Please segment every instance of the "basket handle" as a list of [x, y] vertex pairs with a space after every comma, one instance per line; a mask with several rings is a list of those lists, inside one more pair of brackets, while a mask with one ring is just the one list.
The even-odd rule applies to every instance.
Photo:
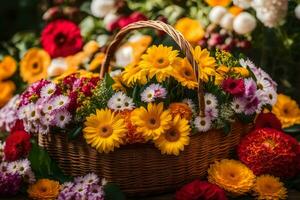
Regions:
[[107, 49], [105, 58], [101, 68], [100, 75], [101, 80], [107, 72], [108, 73], [110, 62], [116, 51], [118, 47], [122, 41], [129, 32], [133, 30], [145, 28], [153, 28], [157, 30], [162, 31], [169, 35], [176, 42], [180, 48], [185, 54], [188, 60], [192, 66], [196, 77], [198, 82], [198, 95], [200, 112], [200, 116], [203, 117], [205, 116], [205, 111], [204, 92], [202, 82], [200, 78], [200, 69], [198, 65], [193, 56], [192, 47], [189, 43], [183, 36], [181, 33], [176, 30], [171, 26], [163, 22], [159, 21], [147, 20], [149, 21], [140, 21], [132, 23], [125, 27], [120, 30], [116, 35], [111, 43]]

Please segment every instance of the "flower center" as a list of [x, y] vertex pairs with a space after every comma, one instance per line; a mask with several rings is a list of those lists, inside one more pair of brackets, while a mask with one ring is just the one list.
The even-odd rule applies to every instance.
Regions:
[[179, 140], [180, 136], [180, 135], [177, 131], [170, 129], [172, 130], [167, 131], [167, 133], [165, 135], [166, 140], [168, 140], [170, 142], [175, 142]]
[[275, 141], [272, 140], [272, 139], [268, 139], [264, 141], [263, 144], [265, 147], [269, 148], [274, 149], [276, 145]]
[[205, 126], [206, 125], [206, 121], [205, 120], [201, 120], [200, 123], [201, 126]]
[[263, 85], [260, 83], [258, 83], [257, 88], [261, 90], [263, 90]]
[[40, 189], [41, 192], [43, 193], [47, 192], [47, 188], [45, 186], [41, 186]]
[[42, 71], [42, 67], [38, 64], [40, 63], [36, 61], [37, 62], [33, 62], [31, 66], [31, 71], [33, 75], [38, 74]]
[[209, 105], [212, 103], [211, 100], [207, 100], [206, 102], [208, 106]]
[[148, 120], [148, 124], [151, 129], [155, 129], [159, 127], [159, 123], [158, 120], [157, 120], [153, 117]]
[[233, 83], [230, 83], [229, 87], [230, 89], [234, 89], [235, 88], [237, 84], [235, 82], [231, 82]]
[[169, 65], [169, 61], [161, 57], [157, 59], [156, 62], [156, 66], [155, 67], [159, 68], [163, 68], [168, 66]]
[[66, 36], [62, 33], [58, 33], [55, 38], [55, 40], [54, 38], [55, 42], [58, 46], [62, 46], [65, 42], [66, 40]]
[[107, 138], [108, 137], [112, 135], [112, 131], [113, 132], [111, 127], [109, 126], [102, 126], [100, 129], [100, 133], [99, 133], [101, 137]]
[[65, 117], [64, 116], [60, 116], [60, 121], [64, 121], [65, 119]]

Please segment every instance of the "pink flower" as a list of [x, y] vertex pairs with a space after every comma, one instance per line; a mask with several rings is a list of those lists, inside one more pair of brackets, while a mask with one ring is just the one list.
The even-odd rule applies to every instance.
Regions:
[[222, 84], [222, 88], [227, 92], [235, 96], [240, 96], [244, 94], [245, 90], [245, 85], [243, 79], [238, 79], [228, 78], [224, 80]]

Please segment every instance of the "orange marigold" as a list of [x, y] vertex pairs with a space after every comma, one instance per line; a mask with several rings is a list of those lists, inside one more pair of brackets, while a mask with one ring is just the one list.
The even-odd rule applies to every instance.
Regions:
[[40, 179], [34, 184], [30, 186], [29, 187], [27, 191], [29, 195], [30, 198], [34, 200], [55, 200], [59, 194], [60, 186], [59, 182], [47, 179]]
[[192, 115], [192, 111], [189, 106], [185, 103], [181, 103], [177, 102], [178, 103], [171, 103], [169, 107], [171, 115], [173, 116], [173, 118], [177, 115], [179, 114], [181, 118], [184, 118], [188, 120], [189, 121], [191, 119]]

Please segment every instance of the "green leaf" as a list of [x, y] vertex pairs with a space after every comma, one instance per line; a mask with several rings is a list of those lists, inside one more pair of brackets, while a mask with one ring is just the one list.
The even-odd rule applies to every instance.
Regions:
[[120, 189], [116, 184], [109, 183], [104, 186], [105, 200], [125, 200], [125, 196]]
[[47, 178], [57, 180], [63, 183], [63, 182], [71, 180], [71, 178], [64, 175], [60, 169], [57, 165], [50, 157], [47, 151], [40, 147], [38, 145], [34, 139], [30, 142], [32, 143], [32, 147], [30, 152], [28, 158], [31, 163], [31, 167], [35, 174], [38, 179], [41, 178]]
[[296, 125], [286, 128], [282, 129], [285, 131], [283, 132], [290, 133], [300, 133], [300, 125]]
[[113, 85], [114, 84], [114, 80], [112, 78], [109, 74], [105, 74], [104, 80], [107, 88], [108, 87], [109, 87]]
[[80, 10], [83, 12], [86, 12], [87, 14], [91, 15], [90, 6], [91, 8], [91, 2], [85, 2], [80, 6]]
[[227, 122], [224, 124], [224, 125], [223, 129], [224, 133], [228, 135], [230, 133], [231, 129], [231, 123]]
[[68, 138], [72, 140], [76, 138], [82, 131], [82, 128], [84, 127], [80, 126], [78, 127], [74, 127], [76, 128], [72, 129], [68, 135]]

